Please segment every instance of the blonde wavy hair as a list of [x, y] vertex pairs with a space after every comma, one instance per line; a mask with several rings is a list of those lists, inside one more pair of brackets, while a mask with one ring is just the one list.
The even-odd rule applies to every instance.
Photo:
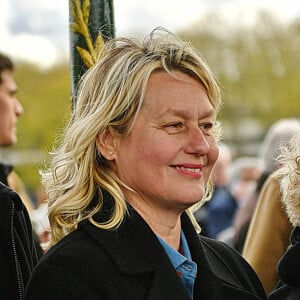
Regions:
[[282, 147], [281, 152], [279, 159], [282, 166], [280, 170], [281, 176], [280, 187], [282, 195], [282, 202], [285, 208], [288, 217], [291, 223], [295, 227], [300, 225], [300, 133], [297, 133], [287, 144]]
[[[97, 152], [96, 139], [98, 135], [108, 130], [122, 137], [126, 138], [129, 134], [136, 118], [144, 102], [148, 79], [153, 72], [164, 71], [171, 74], [174, 70], [182, 72], [200, 81], [205, 88], [210, 101], [217, 114], [221, 104], [220, 89], [212, 72], [198, 51], [189, 43], [158, 27], [144, 40], [121, 38], [116, 38], [109, 41], [99, 50], [99, 58], [95, 65], [88, 70], [81, 81], [77, 96], [77, 102], [72, 116], [63, 133], [61, 144], [58, 149], [51, 153], [51, 164], [49, 170], [41, 171], [42, 181], [47, 196], [49, 207], [49, 219], [51, 227], [51, 238], [50, 245], [53, 245], [76, 228], [79, 222], [87, 219], [96, 226], [109, 230], [116, 229], [122, 223], [127, 211], [125, 198], [122, 189], [127, 188], [112, 170], [108, 162]], [[113, 212], [110, 219], [102, 223], [98, 223], [92, 218], [103, 206], [103, 191], [110, 193], [113, 199]], [[212, 193], [212, 185], [210, 179], [207, 188], [207, 196]], [[215, 135], [219, 135], [220, 129], [216, 122]], [[192, 213], [188, 211], [191, 218]]]

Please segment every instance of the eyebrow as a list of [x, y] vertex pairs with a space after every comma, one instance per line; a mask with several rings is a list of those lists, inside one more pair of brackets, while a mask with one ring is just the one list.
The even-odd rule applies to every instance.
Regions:
[[[188, 110], [179, 110], [174, 108], [170, 108], [160, 114], [158, 114], [157, 118], [161, 118], [165, 116], [176, 116], [180, 117], [184, 119], [189, 119], [191, 114], [190, 113]], [[213, 109], [209, 109], [209, 110], [202, 112], [201, 113], [201, 118], [210, 117], [215, 115], [215, 110]]]

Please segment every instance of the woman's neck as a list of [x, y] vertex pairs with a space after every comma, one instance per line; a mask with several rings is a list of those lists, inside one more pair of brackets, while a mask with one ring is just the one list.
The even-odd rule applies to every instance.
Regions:
[[133, 200], [127, 202], [136, 210], [149, 226], [153, 232], [161, 238], [173, 248], [178, 251], [180, 244], [181, 222], [180, 217], [181, 213], [172, 211], [171, 209], [159, 207], [156, 206], [152, 203], [146, 203], [142, 201], [131, 201]]

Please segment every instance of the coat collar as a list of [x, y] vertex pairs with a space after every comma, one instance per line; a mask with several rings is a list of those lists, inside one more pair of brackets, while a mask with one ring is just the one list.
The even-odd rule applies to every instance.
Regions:
[[[134, 275], [142, 275], [148, 273], [152, 273], [156, 275], [153, 279], [153, 290], [149, 293], [154, 296], [148, 299], [164, 299], [155, 297], [158, 294], [167, 296], [170, 289], [176, 291], [176, 299], [188, 299], [187, 293], [162, 246], [156, 236], [145, 221], [133, 208], [129, 206], [128, 212], [122, 225], [116, 230], [106, 230], [100, 229], [86, 220], [78, 226], [83, 230], [97, 243], [116, 265], [123, 274]], [[239, 295], [248, 295], [245, 299], [258, 299], [256, 296], [249, 298], [249, 292], [254, 294], [253, 285], [248, 280], [248, 274], [243, 274], [244, 269], [239, 258], [237, 263], [237, 254], [219, 242], [198, 236], [187, 214], [183, 213], [181, 217], [182, 227], [184, 232], [191, 252], [192, 258], [198, 265], [197, 278], [195, 284], [195, 299], [202, 297], [207, 297], [204, 299], [212, 299], [216, 292], [215, 286], [221, 293], [233, 291]], [[95, 220], [100, 220], [96, 213]]]
[[[155, 234], [141, 216], [130, 206], [128, 206], [128, 212], [122, 225], [116, 230], [103, 230], [98, 228], [87, 220], [81, 225], [87, 232], [106, 252], [116, 263], [123, 272], [130, 274], [136, 274], [154, 271], [163, 261], [170, 261]], [[203, 248], [204, 246], [186, 213], [183, 213], [181, 217], [182, 227], [186, 237], [191, 252], [192, 258], [197, 264], [201, 274], [213, 273], [216, 280], [219, 276], [218, 271], [218, 265], [221, 262], [212, 262], [207, 250]], [[233, 282], [234, 280], [229, 273], [228, 278], [228, 282]], [[101, 216], [97, 215], [95, 217], [96, 220], [103, 220]], [[221, 280], [226, 279], [222, 276]]]
[[8, 176], [12, 170], [13, 169], [12, 165], [11, 165], [7, 163], [3, 160], [0, 157], [0, 182], [3, 182], [6, 186], [7, 184], [7, 178]]
[[163, 248], [156, 236], [145, 221], [142, 218], [132, 207], [129, 207], [125, 220], [121, 226], [117, 230], [111, 231], [99, 229], [94, 225], [87, 221], [80, 225], [82, 229], [86, 231], [88, 235], [97, 242], [97, 243], [115, 263], [118, 267], [121, 273], [129, 275], [144, 276], [153, 276], [151, 280], [152, 284], [147, 299], [169, 299], [170, 296], [173, 299], [187, 300], [190, 299], [181, 281]]
[[281, 258], [278, 264], [278, 272], [280, 279], [289, 285], [294, 286], [300, 286], [300, 255], [299, 257], [300, 249], [300, 226], [294, 228], [291, 234], [291, 240], [292, 244], [289, 247], [285, 253]]
[[99, 229], [88, 221], [81, 225], [87, 232], [107, 253], [116, 263], [124, 273], [135, 274], [153, 271], [157, 266], [164, 255], [164, 251], [160, 243], [153, 232], [147, 224], [133, 208], [129, 207], [124, 221], [118, 229], [112, 231]]

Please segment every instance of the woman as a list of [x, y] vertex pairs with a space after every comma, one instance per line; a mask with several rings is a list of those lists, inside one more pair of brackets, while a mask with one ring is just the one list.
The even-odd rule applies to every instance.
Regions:
[[99, 61], [87, 73], [81, 85], [73, 117], [65, 132], [61, 146], [54, 155], [50, 170], [42, 175], [49, 202], [49, 215], [52, 232], [50, 249], [33, 274], [27, 290], [27, 299], [64, 299], [252, 299], [265, 299], [265, 294], [259, 280], [249, 265], [234, 251], [219, 242], [199, 237], [193, 226], [191, 208], [210, 193], [209, 177], [218, 156], [217, 138], [219, 133], [216, 117], [221, 103], [219, 89], [212, 73], [199, 54], [187, 43], [166, 32], [157, 30], [142, 42], [121, 38], [108, 41], [101, 52]]

